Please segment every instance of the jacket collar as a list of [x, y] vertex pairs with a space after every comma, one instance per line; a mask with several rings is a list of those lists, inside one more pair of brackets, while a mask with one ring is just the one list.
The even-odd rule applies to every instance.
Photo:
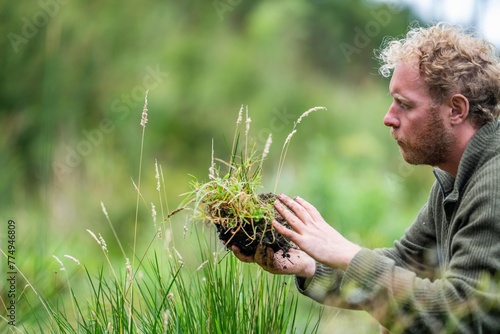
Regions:
[[497, 121], [488, 123], [481, 127], [474, 135], [469, 142], [460, 161], [459, 167], [456, 179], [454, 178], [448, 173], [438, 168], [434, 168], [433, 172], [440, 187], [443, 194], [447, 201], [457, 201], [462, 190], [469, 180], [472, 175], [483, 165], [485, 161], [489, 159], [494, 152], [490, 150], [489, 155], [487, 149], [493, 141], [500, 141], [500, 136], [496, 134], [498, 133], [500, 126], [500, 122]]

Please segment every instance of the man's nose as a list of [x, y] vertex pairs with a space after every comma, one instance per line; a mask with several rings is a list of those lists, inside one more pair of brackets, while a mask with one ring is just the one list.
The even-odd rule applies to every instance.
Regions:
[[384, 125], [385, 125], [389, 127], [395, 128], [399, 127], [400, 123], [399, 120], [396, 115], [393, 104], [392, 103], [383, 119]]

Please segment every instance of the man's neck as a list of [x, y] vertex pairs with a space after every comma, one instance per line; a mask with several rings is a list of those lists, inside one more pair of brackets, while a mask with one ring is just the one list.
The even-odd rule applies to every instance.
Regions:
[[461, 159], [469, 142], [477, 131], [478, 130], [468, 123], [463, 123], [460, 127], [456, 129], [457, 133], [456, 138], [455, 149], [452, 150], [449, 157], [446, 162], [440, 164], [436, 166], [444, 171], [445, 171], [455, 178], [456, 178]]

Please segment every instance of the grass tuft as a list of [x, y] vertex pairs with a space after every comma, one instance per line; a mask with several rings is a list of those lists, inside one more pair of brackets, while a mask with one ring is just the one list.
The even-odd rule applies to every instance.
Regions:
[[[195, 178], [191, 183], [191, 191], [186, 196], [181, 207], [170, 213], [168, 218], [180, 211], [188, 208], [192, 210], [191, 218], [196, 221], [202, 221], [216, 227], [220, 238], [227, 246], [234, 245], [238, 246], [243, 254], [250, 255], [254, 254], [259, 246], [269, 247], [276, 251], [281, 249], [285, 253], [294, 245], [277, 233], [272, 224], [272, 220], [276, 220], [288, 227], [287, 223], [275, 210], [273, 205], [275, 198], [276, 188], [273, 193], [265, 194], [259, 193], [262, 183], [263, 162], [269, 153], [272, 140], [272, 133], [268, 138], [261, 154], [258, 154], [255, 143], [250, 136], [250, 129], [251, 119], [248, 114], [248, 107], [245, 108], [245, 128], [241, 129], [243, 117], [243, 105], [238, 113], [229, 162], [214, 158], [213, 140], [212, 144], [212, 158], [209, 170], [208, 181], [199, 181]], [[292, 136], [297, 132], [296, 127], [306, 117], [314, 111], [326, 109], [322, 107], [314, 107], [303, 113], [294, 124], [292, 131], [287, 137], [281, 151], [276, 179], [275, 188], [277, 187]]]

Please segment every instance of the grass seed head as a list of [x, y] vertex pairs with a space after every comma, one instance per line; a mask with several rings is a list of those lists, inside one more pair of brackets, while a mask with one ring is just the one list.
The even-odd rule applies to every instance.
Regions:
[[107, 211], [105, 207], [103, 202], [101, 200], [101, 207], [104, 214], [107, 219], [109, 220], [109, 216]]
[[61, 271], [65, 271], [65, 267], [61, 260], [56, 256], [54, 254], [53, 257], [59, 264], [61, 266], [59, 270]]
[[91, 230], [87, 229], [86, 231], [92, 236], [99, 245], [101, 245], [101, 243], [97, 237]]
[[74, 262], [78, 265], [80, 265], [80, 261], [74, 257], [69, 255], [65, 255], [63, 256]]
[[241, 125], [242, 120], [243, 106], [244, 108], [243, 104], [242, 104], [239, 111], [236, 123], [237, 127], [240, 123]]
[[161, 188], [160, 183], [160, 176], [158, 166], [157, 160], [155, 158], [155, 177], [157, 181], [157, 185], [156, 190], [159, 191], [160, 191]]
[[127, 277], [130, 283], [131, 282], [133, 281], [133, 273], [132, 266], [131, 266], [129, 258], [126, 258], [126, 267]]
[[302, 120], [310, 114], [315, 111], [320, 110], [328, 110], [324, 107], [320, 106], [316, 106], [316, 107], [311, 108], [306, 111], [297, 119], [296, 124], [302, 123], [301, 122]]
[[101, 247], [102, 247], [103, 251], [107, 253], [108, 251], [106, 243], [104, 239], [99, 232], [98, 236], [99, 234], [99, 239]]
[[293, 130], [287, 137], [285, 141], [283, 146], [286, 146], [290, 141], [293, 136], [297, 131], [298, 130]]
[[143, 110], [141, 117], [141, 121], [140, 124], [144, 129], [148, 120], [147, 116], [148, 111], [147, 106], [148, 108], [148, 95], [149, 89], [147, 89], [145, 95], [145, 100]]
[[262, 159], [265, 159], [269, 153], [271, 144], [272, 144], [272, 134], [269, 134], [269, 135], [266, 141], [263, 151], [262, 155]]
[[151, 212], [154, 223], [156, 223], [157, 214], [155, 208], [154, 204], [152, 202], [151, 204]]

